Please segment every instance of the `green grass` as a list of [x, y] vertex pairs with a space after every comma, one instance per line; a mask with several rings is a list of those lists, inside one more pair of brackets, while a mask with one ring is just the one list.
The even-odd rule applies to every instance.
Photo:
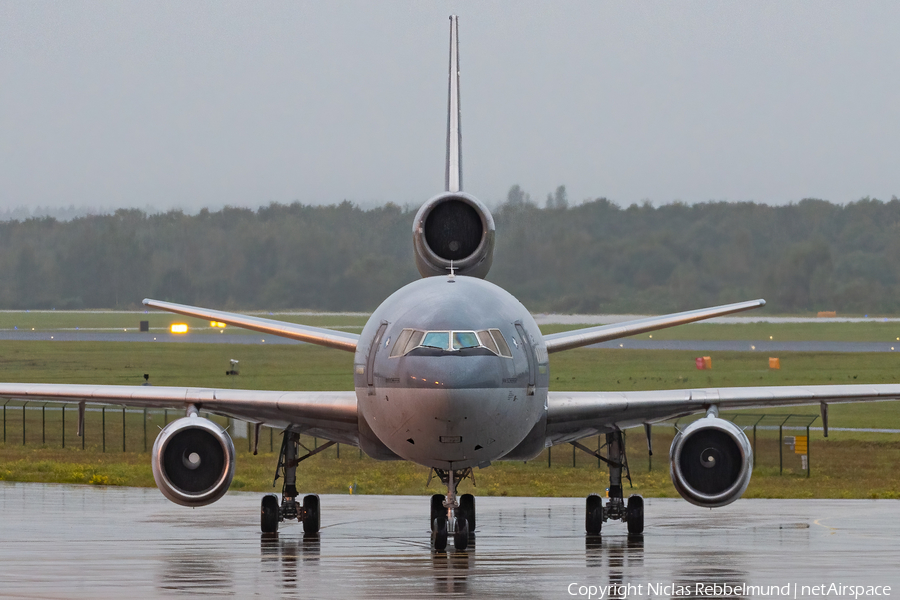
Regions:
[[[141, 311], [104, 312], [98, 311], [0, 311], [0, 330], [17, 330], [53, 331], [72, 330], [99, 331], [139, 331], [140, 321], [148, 321], [151, 332], [167, 332], [172, 323], [187, 323], [192, 333], [215, 334], [222, 330], [210, 327], [210, 321], [176, 315], [155, 310]], [[294, 313], [290, 314], [261, 311], [250, 311], [246, 314], [288, 322], [357, 332], [361, 330], [367, 318], [354, 315], [330, 314], [326, 315]], [[259, 334], [235, 327], [225, 328], [228, 333], [234, 334], [259, 335]]]
[[[825, 341], [848, 342], [900, 342], [900, 323], [871, 320], [857, 323], [823, 322], [793, 323], [761, 323], [727, 324], [694, 323], [657, 331], [632, 337], [636, 339], [675, 340], [725, 341], [730, 340], [763, 341]], [[588, 326], [570, 325], [545, 325], [540, 327], [544, 334], [566, 331]]]

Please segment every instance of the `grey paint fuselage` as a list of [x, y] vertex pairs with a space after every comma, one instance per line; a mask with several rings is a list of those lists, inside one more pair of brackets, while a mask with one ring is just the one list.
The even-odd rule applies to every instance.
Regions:
[[[549, 364], [539, 328], [524, 306], [505, 290], [481, 279], [460, 276], [426, 278], [406, 285], [384, 301], [364, 327], [355, 353], [354, 373], [361, 432], [369, 428], [381, 443], [397, 456], [429, 467], [460, 469], [482, 465], [501, 458], [517, 447], [535, 427], [546, 421]], [[437, 351], [391, 357], [391, 347], [404, 327], [425, 330], [465, 330], [500, 329], [510, 346], [511, 359], [485, 352]], [[360, 445], [369, 452], [364, 439]]]

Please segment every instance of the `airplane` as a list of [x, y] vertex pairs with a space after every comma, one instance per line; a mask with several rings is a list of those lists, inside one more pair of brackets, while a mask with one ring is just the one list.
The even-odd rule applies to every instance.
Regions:
[[[283, 430], [275, 476], [283, 478], [282, 494], [262, 497], [260, 523], [263, 534], [275, 534], [283, 521], [299, 520], [305, 533], [319, 533], [321, 509], [317, 494], [299, 495], [296, 477], [298, 464], [335, 443], [351, 444], [377, 460], [407, 460], [429, 468], [447, 490], [430, 498], [431, 547], [441, 552], [451, 538], [457, 550], [466, 549], [477, 526], [474, 495], [457, 495], [459, 482], [498, 460], [531, 460], [549, 446], [571, 443], [609, 466], [608, 499], [592, 493], [585, 500], [585, 533], [597, 537], [606, 521], [623, 521], [630, 536], [644, 534], [644, 503], [639, 494], [624, 498], [622, 480], [627, 471], [623, 430], [644, 425], [649, 436], [652, 423], [693, 414], [706, 415], [678, 431], [669, 450], [670, 476], [680, 496], [700, 507], [720, 507], [739, 499], [751, 481], [753, 453], [744, 430], [718, 415], [724, 409], [819, 404], [827, 437], [829, 403], [900, 399], [900, 384], [712, 388], [622, 392], [573, 392], [550, 390], [549, 354], [764, 306], [762, 299], [543, 335], [528, 310], [507, 291], [485, 280], [492, 262], [496, 225], [484, 203], [463, 190], [460, 112], [458, 19], [451, 15], [445, 191], [424, 202], [414, 217], [412, 233], [416, 265], [422, 277], [394, 292], [372, 313], [360, 335], [145, 298], [145, 306], [354, 353], [354, 390], [329, 392], [269, 391], [179, 387], [0, 383], [0, 397], [79, 403], [79, 435], [83, 434], [85, 402], [183, 410], [185, 415], [162, 428], [152, 448], [151, 463], [156, 484], [166, 499], [191, 508], [211, 504], [226, 494], [234, 474], [235, 449], [227, 430], [200, 415], [201, 410], [254, 423], [257, 442], [261, 425]], [[579, 439], [605, 435], [605, 454], [585, 447]], [[300, 433], [328, 440], [311, 451], [300, 445]]]

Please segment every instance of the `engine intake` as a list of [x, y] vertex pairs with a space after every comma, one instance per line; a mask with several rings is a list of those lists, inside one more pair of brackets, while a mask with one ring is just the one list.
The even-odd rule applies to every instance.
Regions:
[[179, 419], [169, 424], [160, 432], [153, 446], [151, 463], [154, 477], [158, 488], [170, 500], [178, 504], [191, 507], [207, 505], [221, 498], [229, 488], [234, 472], [235, 450], [230, 436], [214, 422], [198, 416], [192, 416]]
[[684, 499], [696, 505], [704, 507], [718, 507], [726, 505], [741, 497], [748, 485], [752, 474], [753, 458], [749, 440], [742, 430], [733, 423], [716, 417], [707, 417], [693, 422], [675, 436], [670, 451], [670, 474], [675, 488]]
[[478, 199], [461, 192], [440, 194], [426, 202], [416, 214], [413, 226], [413, 235], [417, 269], [423, 277], [449, 274], [451, 260], [456, 274], [484, 278], [491, 267], [495, 228], [491, 213]]

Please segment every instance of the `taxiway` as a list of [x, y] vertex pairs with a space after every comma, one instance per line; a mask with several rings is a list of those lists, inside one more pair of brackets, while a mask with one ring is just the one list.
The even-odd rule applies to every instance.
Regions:
[[697, 583], [764, 586], [837, 584], [892, 587], [891, 596], [900, 595], [900, 572], [897, 567], [900, 500], [742, 500], [712, 512], [675, 499], [648, 499], [645, 536], [629, 539], [621, 524], [607, 524], [602, 538], [586, 539], [583, 530], [583, 498], [477, 497], [478, 527], [474, 545], [464, 552], [433, 552], [429, 546], [427, 497], [322, 496], [323, 528], [319, 537], [305, 537], [299, 524], [284, 525], [277, 537], [265, 537], [258, 532], [259, 494], [234, 492], [208, 508], [188, 509], [168, 503], [156, 489], [0, 483], [0, 596], [56, 598], [141, 598], [202, 596], [308, 598], [580, 598], [580, 586], [642, 585], [643, 594], [629, 593], [628, 598], [664, 596], [649, 592], [648, 583], [694, 587]]

